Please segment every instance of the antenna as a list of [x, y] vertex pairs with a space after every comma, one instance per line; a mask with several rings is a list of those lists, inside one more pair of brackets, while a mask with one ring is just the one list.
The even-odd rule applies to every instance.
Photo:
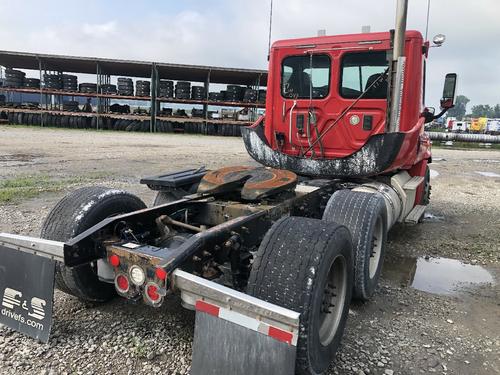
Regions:
[[428, 35], [429, 22], [430, 12], [430, 4], [431, 0], [428, 0], [427, 9], [427, 13], [426, 24], [425, 39], [423, 40], [427, 41]]
[[269, 60], [271, 44], [272, 25], [272, 20], [273, 4], [273, 0], [271, 0], [270, 3], [270, 8], [269, 23], [269, 27], [268, 46], [268, 60]]

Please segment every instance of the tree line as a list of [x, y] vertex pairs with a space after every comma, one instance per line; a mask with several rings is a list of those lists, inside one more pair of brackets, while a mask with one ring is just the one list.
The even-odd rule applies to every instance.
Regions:
[[496, 104], [495, 106], [480, 104], [472, 106], [470, 113], [467, 113], [467, 105], [470, 101], [470, 99], [463, 95], [457, 95], [454, 108], [450, 109], [448, 112], [448, 117], [455, 117], [459, 120], [461, 120], [465, 117], [470, 117], [474, 118], [481, 117], [496, 118], [500, 118], [500, 104]]

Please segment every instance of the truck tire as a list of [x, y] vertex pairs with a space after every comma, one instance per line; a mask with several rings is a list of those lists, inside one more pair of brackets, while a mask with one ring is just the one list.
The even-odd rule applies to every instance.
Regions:
[[382, 268], [386, 244], [387, 226], [386, 209], [384, 199], [377, 194], [347, 190], [341, 190], [334, 193], [328, 202], [323, 215], [323, 220], [343, 225], [348, 228], [352, 236], [354, 256], [354, 284], [353, 297], [366, 302], [374, 294]]
[[428, 205], [430, 202], [431, 191], [430, 176], [430, 170], [428, 165], [426, 169], [424, 180], [424, 184], [422, 196], [420, 204], [423, 205]]
[[[94, 187], [84, 187], [72, 192], [64, 197], [49, 213], [42, 226], [41, 237], [47, 239], [59, 241], [67, 241], [108, 217], [145, 208], [147, 206], [137, 197], [124, 191], [96, 186]], [[62, 291], [85, 301], [94, 302], [104, 302], [112, 298], [115, 294], [115, 288], [113, 284], [102, 282], [98, 279], [95, 264], [91, 263], [76, 267], [69, 268], [60, 263], [56, 263], [56, 274], [55, 278], [56, 286]]]
[[276, 222], [266, 234], [257, 252], [252, 267], [247, 288], [249, 294], [266, 301], [300, 313], [299, 334], [297, 346], [296, 369], [297, 374], [320, 374], [326, 371], [336, 352], [341, 340], [347, 319], [352, 290], [353, 274], [352, 246], [350, 233], [346, 227], [339, 225], [332, 225], [320, 220], [300, 217], [286, 217]]

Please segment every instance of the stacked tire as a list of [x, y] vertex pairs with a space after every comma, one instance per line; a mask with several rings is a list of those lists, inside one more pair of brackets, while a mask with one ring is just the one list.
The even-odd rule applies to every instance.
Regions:
[[25, 75], [25, 73], [21, 71], [12, 69], [6, 69], [5, 71], [5, 75], [4, 86], [7, 87], [18, 88], [23, 87], [24, 83]]
[[101, 85], [100, 86], [100, 90], [102, 94], [108, 94], [112, 95], [117, 93], [117, 86], [113, 84], [103, 84]]
[[63, 102], [63, 111], [72, 112], [78, 112], [79, 107], [78, 106], [78, 102], [75, 100], [71, 100], [69, 101]]
[[77, 76], [73, 75], [65, 74], [63, 74], [61, 78], [62, 88], [64, 91], [68, 91], [75, 92], [78, 90], [78, 81]]
[[[101, 116], [101, 117], [59, 113], [33, 113], [15, 112], [11, 111], [5, 113], [9, 124], [39, 125], [43, 122], [44, 126], [79, 129], [99, 129], [125, 131], [146, 132], [150, 131], [150, 121], [145, 119], [124, 119]], [[187, 119], [183, 122], [162, 120], [158, 119], [156, 122], [156, 131], [166, 133], [183, 132], [187, 134], [197, 134], [221, 136], [241, 136], [241, 125], [237, 124], [226, 124], [206, 123]], [[63, 108], [65, 111], [72, 112], [78, 111], [78, 102], [74, 101], [63, 102]], [[192, 113], [193, 117], [201, 115], [203, 111], [194, 109]], [[185, 110], [180, 111], [185, 114]]]
[[175, 97], [178, 99], [190, 99], [190, 93], [191, 83], [186, 81], [179, 81], [176, 83], [175, 90]]
[[52, 90], [58, 90], [62, 89], [62, 85], [61, 76], [57, 74], [51, 74], [45, 73], [43, 76], [44, 88]]
[[206, 98], [206, 91], [204, 86], [193, 86], [192, 88], [191, 99], [196, 100], [205, 100]]
[[261, 90], [258, 90], [258, 97], [257, 102], [263, 104], [265, 104], [266, 100], [266, 97], [267, 91], [263, 89], [259, 89]]
[[136, 96], [143, 97], [145, 97], [150, 96], [151, 88], [150, 82], [148, 81], [143, 81], [140, 80], [136, 81]]
[[174, 129], [173, 123], [170, 121], [161, 120], [157, 120], [156, 123], [156, 130], [157, 132], [168, 133], [172, 133]]
[[79, 92], [82, 93], [96, 93], [97, 91], [97, 84], [91, 83], [81, 83], [79, 86]]
[[215, 101], [219, 102], [224, 100], [224, 93], [220, 92], [210, 92], [208, 97], [209, 101]]
[[130, 112], [130, 106], [128, 105], [122, 105], [115, 103], [110, 106], [110, 112], [114, 113], [129, 114]]
[[199, 109], [193, 108], [191, 112], [191, 116], [193, 117], [202, 118], [204, 116], [204, 112], [203, 109]]
[[40, 88], [40, 80], [36, 78], [25, 78], [24, 81], [24, 86], [25, 88], [38, 89]]
[[171, 108], [162, 108], [159, 113], [160, 116], [172, 116], [173, 112], [173, 109]]
[[243, 98], [244, 92], [244, 88], [238, 85], [228, 85], [226, 90], [225, 93], [225, 100], [231, 102], [238, 102], [242, 100]]
[[132, 79], [128, 78], [120, 77], [117, 80], [118, 85], [117, 86], [118, 95], [127, 96], [133, 96], [134, 94], [134, 87]]
[[243, 101], [249, 103], [253, 103], [257, 101], [258, 91], [254, 89], [248, 88], [244, 91]]
[[158, 92], [158, 97], [165, 98], [173, 98], [174, 96], [174, 85], [173, 81], [167, 80], [161, 80], [159, 81]]

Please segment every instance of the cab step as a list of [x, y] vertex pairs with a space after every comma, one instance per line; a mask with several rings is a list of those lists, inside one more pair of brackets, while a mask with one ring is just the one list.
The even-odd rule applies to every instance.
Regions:
[[416, 190], [422, 183], [424, 181], [424, 177], [422, 176], [414, 176], [403, 185], [403, 189], [406, 190]]
[[417, 224], [421, 218], [424, 214], [426, 207], [425, 205], [416, 205], [410, 212], [405, 219], [404, 222], [408, 224]]

